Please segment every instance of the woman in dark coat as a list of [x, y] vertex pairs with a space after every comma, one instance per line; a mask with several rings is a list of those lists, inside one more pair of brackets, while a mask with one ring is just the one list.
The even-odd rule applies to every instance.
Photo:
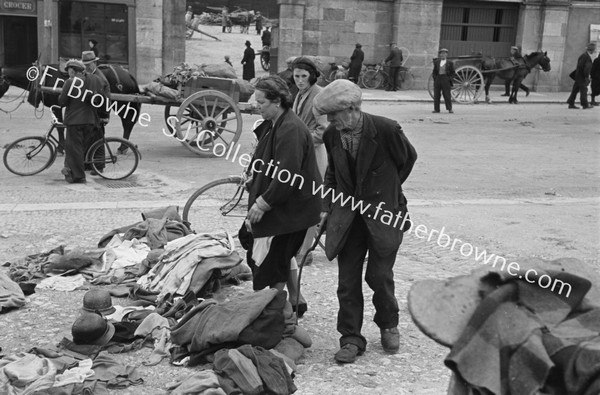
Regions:
[[590, 104], [594, 106], [600, 105], [596, 101], [596, 96], [600, 95], [600, 56], [598, 56], [593, 62], [590, 75], [591, 81], [591, 100]]
[[349, 67], [348, 79], [356, 84], [362, 68], [362, 64], [364, 60], [364, 54], [362, 50], [362, 44], [357, 43], [354, 51], [351, 57], [351, 61]]
[[251, 43], [247, 40], [245, 43], [246, 47], [243, 58], [241, 62], [243, 66], [243, 79], [249, 81], [255, 78], [255, 68], [254, 64], [255, 54], [254, 50], [251, 47]]
[[261, 77], [256, 84], [256, 100], [262, 116], [265, 120], [255, 131], [259, 139], [250, 168], [252, 172], [248, 184], [249, 197], [246, 227], [252, 234], [253, 240], [249, 248], [249, 257], [248, 262], [253, 272], [253, 289], [258, 290], [268, 287], [282, 290], [288, 280], [291, 260], [299, 249], [304, 239], [307, 229], [319, 222], [320, 212], [320, 202], [318, 197], [312, 193], [313, 184], [320, 185], [322, 181], [317, 167], [312, 136], [307, 127], [291, 109], [292, 101], [286, 82], [278, 76]]

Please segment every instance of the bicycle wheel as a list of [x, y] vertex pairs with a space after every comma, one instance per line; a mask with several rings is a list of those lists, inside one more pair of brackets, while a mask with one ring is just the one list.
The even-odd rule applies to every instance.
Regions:
[[18, 139], [10, 144], [5, 150], [3, 157], [3, 162], [6, 168], [14, 174], [22, 176], [28, 176], [37, 174], [52, 165], [56, 157], [55, 147], [43, 137], [37, 136], [33, 137], [25, 137]]
[[192, 228], [197, 232], [211, 232], [219, 229], [223, 229], [229, 232], [233, 235], [236, 235], [248, 211], [247, 200], [248, 196], [242, 183], [241, 177], [237, 176], [231, 177], [214, 181], [205, 185], [199, 189], [189, 198], [184, 207], [183, 214], [183, 220], [188, 222]]
[[362, 79], [363, 83], [364, 86], [369, 89], [377, 89], [381, 86], [383, 82], [383, 78], [380, 73], [375, 70], [367, 70], [364, 74]]
[[[123, 179], [131, 175], [136, 169], [138, 165], [140, 157], [139, 152], [135, 146], [125, 139], [114, 137], [107, 137], [94, 143], [87, 152], [86, 163], [91, 164], [94, 169], [102, 178], [114, 180], [118, 180]], [[128, 147], [124, 152], [118, 148], [122, 146]]]

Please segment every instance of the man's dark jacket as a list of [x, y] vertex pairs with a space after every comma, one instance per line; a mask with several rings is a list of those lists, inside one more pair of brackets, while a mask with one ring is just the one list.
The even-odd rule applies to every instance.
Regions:
[[390, 54], [388, 56], [384, 61], [386, 62], [390, 62], [389, 66], [392, 67], [398, 67], [402, 66], [403, 56], [402, 52], [399, 48], [395, 47], [394, 46], [391, 50]]
[[356, 48], [353, 52], [349, 66], [349, 77], [353, 77], [357, 78], [359, 76], [362, 66], [362, 64], [364, 60], [364, 55], [363, 51], [359, 48]]
[[[455, 73], [454, 63], [446, 58], [446, 74], [450, 77], [452, 77]], [[433, 74], [434, 80], [440, 73], [440, 63], [441, 59], [440, 58], [436, 58], [433, 62], [434, 63]]]
[[593, 62], [590, 56], [587, 52], [585, 52], [579, 56], [576, 69], [574, 72], [574, 79], [577, 84], [582, 85], [588, 85], [590, 81], [590, 75], [592, 67]]
[[[364, 207], [371, 206], [360, 214], [360, 209], [352, 211], [351, 202], [343, 207], [339, 199], [333, 204], [329, 198], [323, 201], [323, 209], [329, 212], [327, 223], [326, 254], [331, 261], [339, 253], [343, 246], [355, 215], [362, 215], [375, 248], [383, 255], [396, 250], [402, 239], [402, 232], [400, 228], [400, 222], [393, 226], [397, 214], [400, 210], [403, 214], [407, 212], [407, 202], [402, 190], [402, 185], [409, 175], [417, 158], [417, 153], [396, 121], [382, 117], [364, 113], [363, 130], [356, 159], [355, 178], [353, 178], [349, 169], [348, 155], [342, 146], [340, 134], [332, 125], [324, 133], [323, 138], [328, 154], [328, 165], [324, 182], [325, 186], [334, 189], [336, 194], [342, 193], [344, 197], [353, 196], [356, 205], [361, 199]], [[383, 222], [390, 222], [389, 217], [382, 222], [383, 209], [393, 213], [395, 219], [388, 225]], [[383, 202], [377, 219], [373, 219], [376, 208], [379, 202]]]

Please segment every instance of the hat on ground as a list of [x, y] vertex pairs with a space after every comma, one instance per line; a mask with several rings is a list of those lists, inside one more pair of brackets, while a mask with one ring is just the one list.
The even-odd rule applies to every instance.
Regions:
[[115, 332], [115, 327], [98, 313], [85, 313], [79, 316], [73, 324], [72, 329], [73, 343], [80, 345], [106, 345], [112, 338]]
[[83, 310], [89, 312], [98, 312], [104, 315], [109, 315], [115, 312], [115, 309], [112, 304], [112, 299], [109, 291], [102, 289], [92, 289], [87, 292], [84, 296], [83, 301]]
[[93, 51], [83, 51], [82, 53], [82, 57], [81, 62], [82, 60], [83, 64], [88, 64], [95, 61], [98, 61], [99, 59], [95, 54]]
[[292, 68], [296, 68], [298, 65], [302, 65], [307, 67], [312, 70], [316, 77], [320, 77], [320, 73], [317, 67], [313, 61], [306, 57], [302, 56], [303, 57], [296, 58], [293, 62]]
[[340, 79], [332, 82], [324, 88], [321, 92], [317, 94], [313, 100], [313, 108], [320, 114], [327, 114], [332, 112], [344, 110], [353, 105], [361, 103], [362, 92], [358, 85], [348, 80]]
[[72, 68], [81, 71], [85, 70], [85, 66], [82, 61], [81, 61], [77, 59], [71, 59], [69, 60], [68, 60], [65, 66], [65, 70], [68, 70], [68, 68]]
[[448, 53], [448, 50], [445, 48], [443, 48], [439, 50], [438, 53], [440, 53], [444, 52]]

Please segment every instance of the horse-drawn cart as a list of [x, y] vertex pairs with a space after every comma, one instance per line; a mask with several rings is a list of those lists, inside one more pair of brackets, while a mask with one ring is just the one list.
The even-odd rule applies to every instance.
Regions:
[[[165, 106], [164, 117], [169, 133], [191, 151], [200, 156], [207, 157], [221, 154], [222, 150], [228, 151], [240, 138], [242, 131], [242, 113], [253, 114], [258, 113], [256, 107], [249, 103], [239, 103], [240, 89], [235, 80], [229, 79], [209, 77], [199, 77], [191, 79], [179, 88], [180, 98], [176, 100], [156, 95], [136, 95], [111, 93], [111, 99], [115, 101]], [[59, 93], [60, 89], [42, 87], [43, 92]]]
[[[482, 69], [483, 55], [468, 55], [466, 56], [450, 57], [447, 59], [453, 61], [456, 73], [453, 79], [453, 86], [451, 90], [451, 94], [453, 101], [460, 103], [472, 103], [477, 101], [483, 90], [485, 83]], [[433, 75], [430, 75], [428, 82], [428, 91], [432, 98], [434, 97], [433, 85], [434, 85]]]

